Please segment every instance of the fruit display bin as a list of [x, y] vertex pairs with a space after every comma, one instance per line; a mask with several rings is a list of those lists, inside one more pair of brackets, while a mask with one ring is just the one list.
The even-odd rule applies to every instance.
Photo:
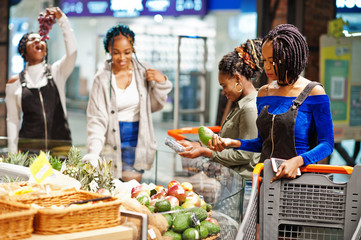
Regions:
[[58, 192], [48, 196], [32, 196], [22, 195], [10, 197], [10, 200], [31, 206], [35, 204], [40, 207], [38, 210], [34, 220], [34, 230], [36, 233], [45, 235], [52, 234], [69, 233], [104, 228], [120, 225], [120, 217], [119, 210], [121, 201], [113, 197], [102, 200], [94, 204], [76, 206], [72, 207], [66, 207], [72, 203], [77, 203], [80, 201], [95, 199], [100, 198], [105, 196], [81, 190], [79, 191], [74, 191]]
[[242, 220], [244, 193], [244, 180], [238, 173], [229, 168], [225, 167], [218, 163], [210, 161], [208, 158], [199, 158], [193, 159], [183, 158], [171, 150], [158, 150], [156, 160], [153, 167], [153, 172], [146, 171], [143, 176], [142, 182], [154, 183], [158, 185], [166, 186], [170, 181], [175, 180], [181, 183], [188, 182], [192, 184], [194, 192], [203, 197], [204, 201], [212, 205], [212, 218], [216, 219], [220, 225], [221, 229], [220, 235], [218, 239], [235, 239], [238, 229], [239, 224]]
[[0, 200], [0, 240], [8, 240], [21, 239], [30, 237], [33, 231], [33, 220], [36, 213], [36, 209], [31, 209], [30, 207], [23, 204], [11, 201], [5, 200]]

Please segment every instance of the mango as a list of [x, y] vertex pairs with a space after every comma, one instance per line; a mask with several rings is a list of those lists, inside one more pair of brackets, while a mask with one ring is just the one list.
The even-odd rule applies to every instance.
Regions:
[[206, 146], [208, 146], [208, 144], [209, 140], [213, 141], [212, 140], [214, 132], [210, 129], [204, 126], [200, 126], [202, 127], [199, 127], [198, 132], [199, 138], [202, 143]]

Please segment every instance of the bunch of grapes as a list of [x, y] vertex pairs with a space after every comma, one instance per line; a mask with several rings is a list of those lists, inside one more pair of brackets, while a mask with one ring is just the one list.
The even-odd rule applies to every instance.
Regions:
[[38, 16], [38, 21], [40, 26], [39, 27], [39, 33], [42, 38], [41, 40], [47, 40], [51, 39], [47, 35], [52, 28], [52, 25], [56, 23], [56, 20], [54, 16], [52, 15], [40, 13], [39, 18]]

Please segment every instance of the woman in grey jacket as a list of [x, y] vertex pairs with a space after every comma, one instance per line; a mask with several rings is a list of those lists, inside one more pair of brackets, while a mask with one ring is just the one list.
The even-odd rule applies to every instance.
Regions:
[[147, 64], [142, 64], [137, 60], [134, 49], [134, 32], [125, 25], [116, 25], [109, 29], [104, 40], [105, 51], [111, 54], [111, 60], [106, 60], [103, 67], [96, 73], [89, 100], [87, 111], [88, 122], [87, 127], [88, 136], [87, 147], [88, 154], [83, 157], [97, 167], [99, 156], [112, 160], [112, 168], [114, 176], [127, 180], [135, 178], [140, 181], [141, 171], [151, 169], [156, 153], [156, 143], [151, 114], [162, 109], [172, 88], [171, 82], [159, 71], [149, 68]]

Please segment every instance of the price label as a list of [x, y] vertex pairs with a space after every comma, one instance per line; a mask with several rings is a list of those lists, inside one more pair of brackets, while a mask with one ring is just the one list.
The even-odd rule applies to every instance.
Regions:
[[54, 173], [51, 165], [44, 152], [41, 152], [37, 159], [36, 159], [30, 167], [30, 171], [32, 175], [38, 184], [40, 184], [46, 178], [50, 176]]

